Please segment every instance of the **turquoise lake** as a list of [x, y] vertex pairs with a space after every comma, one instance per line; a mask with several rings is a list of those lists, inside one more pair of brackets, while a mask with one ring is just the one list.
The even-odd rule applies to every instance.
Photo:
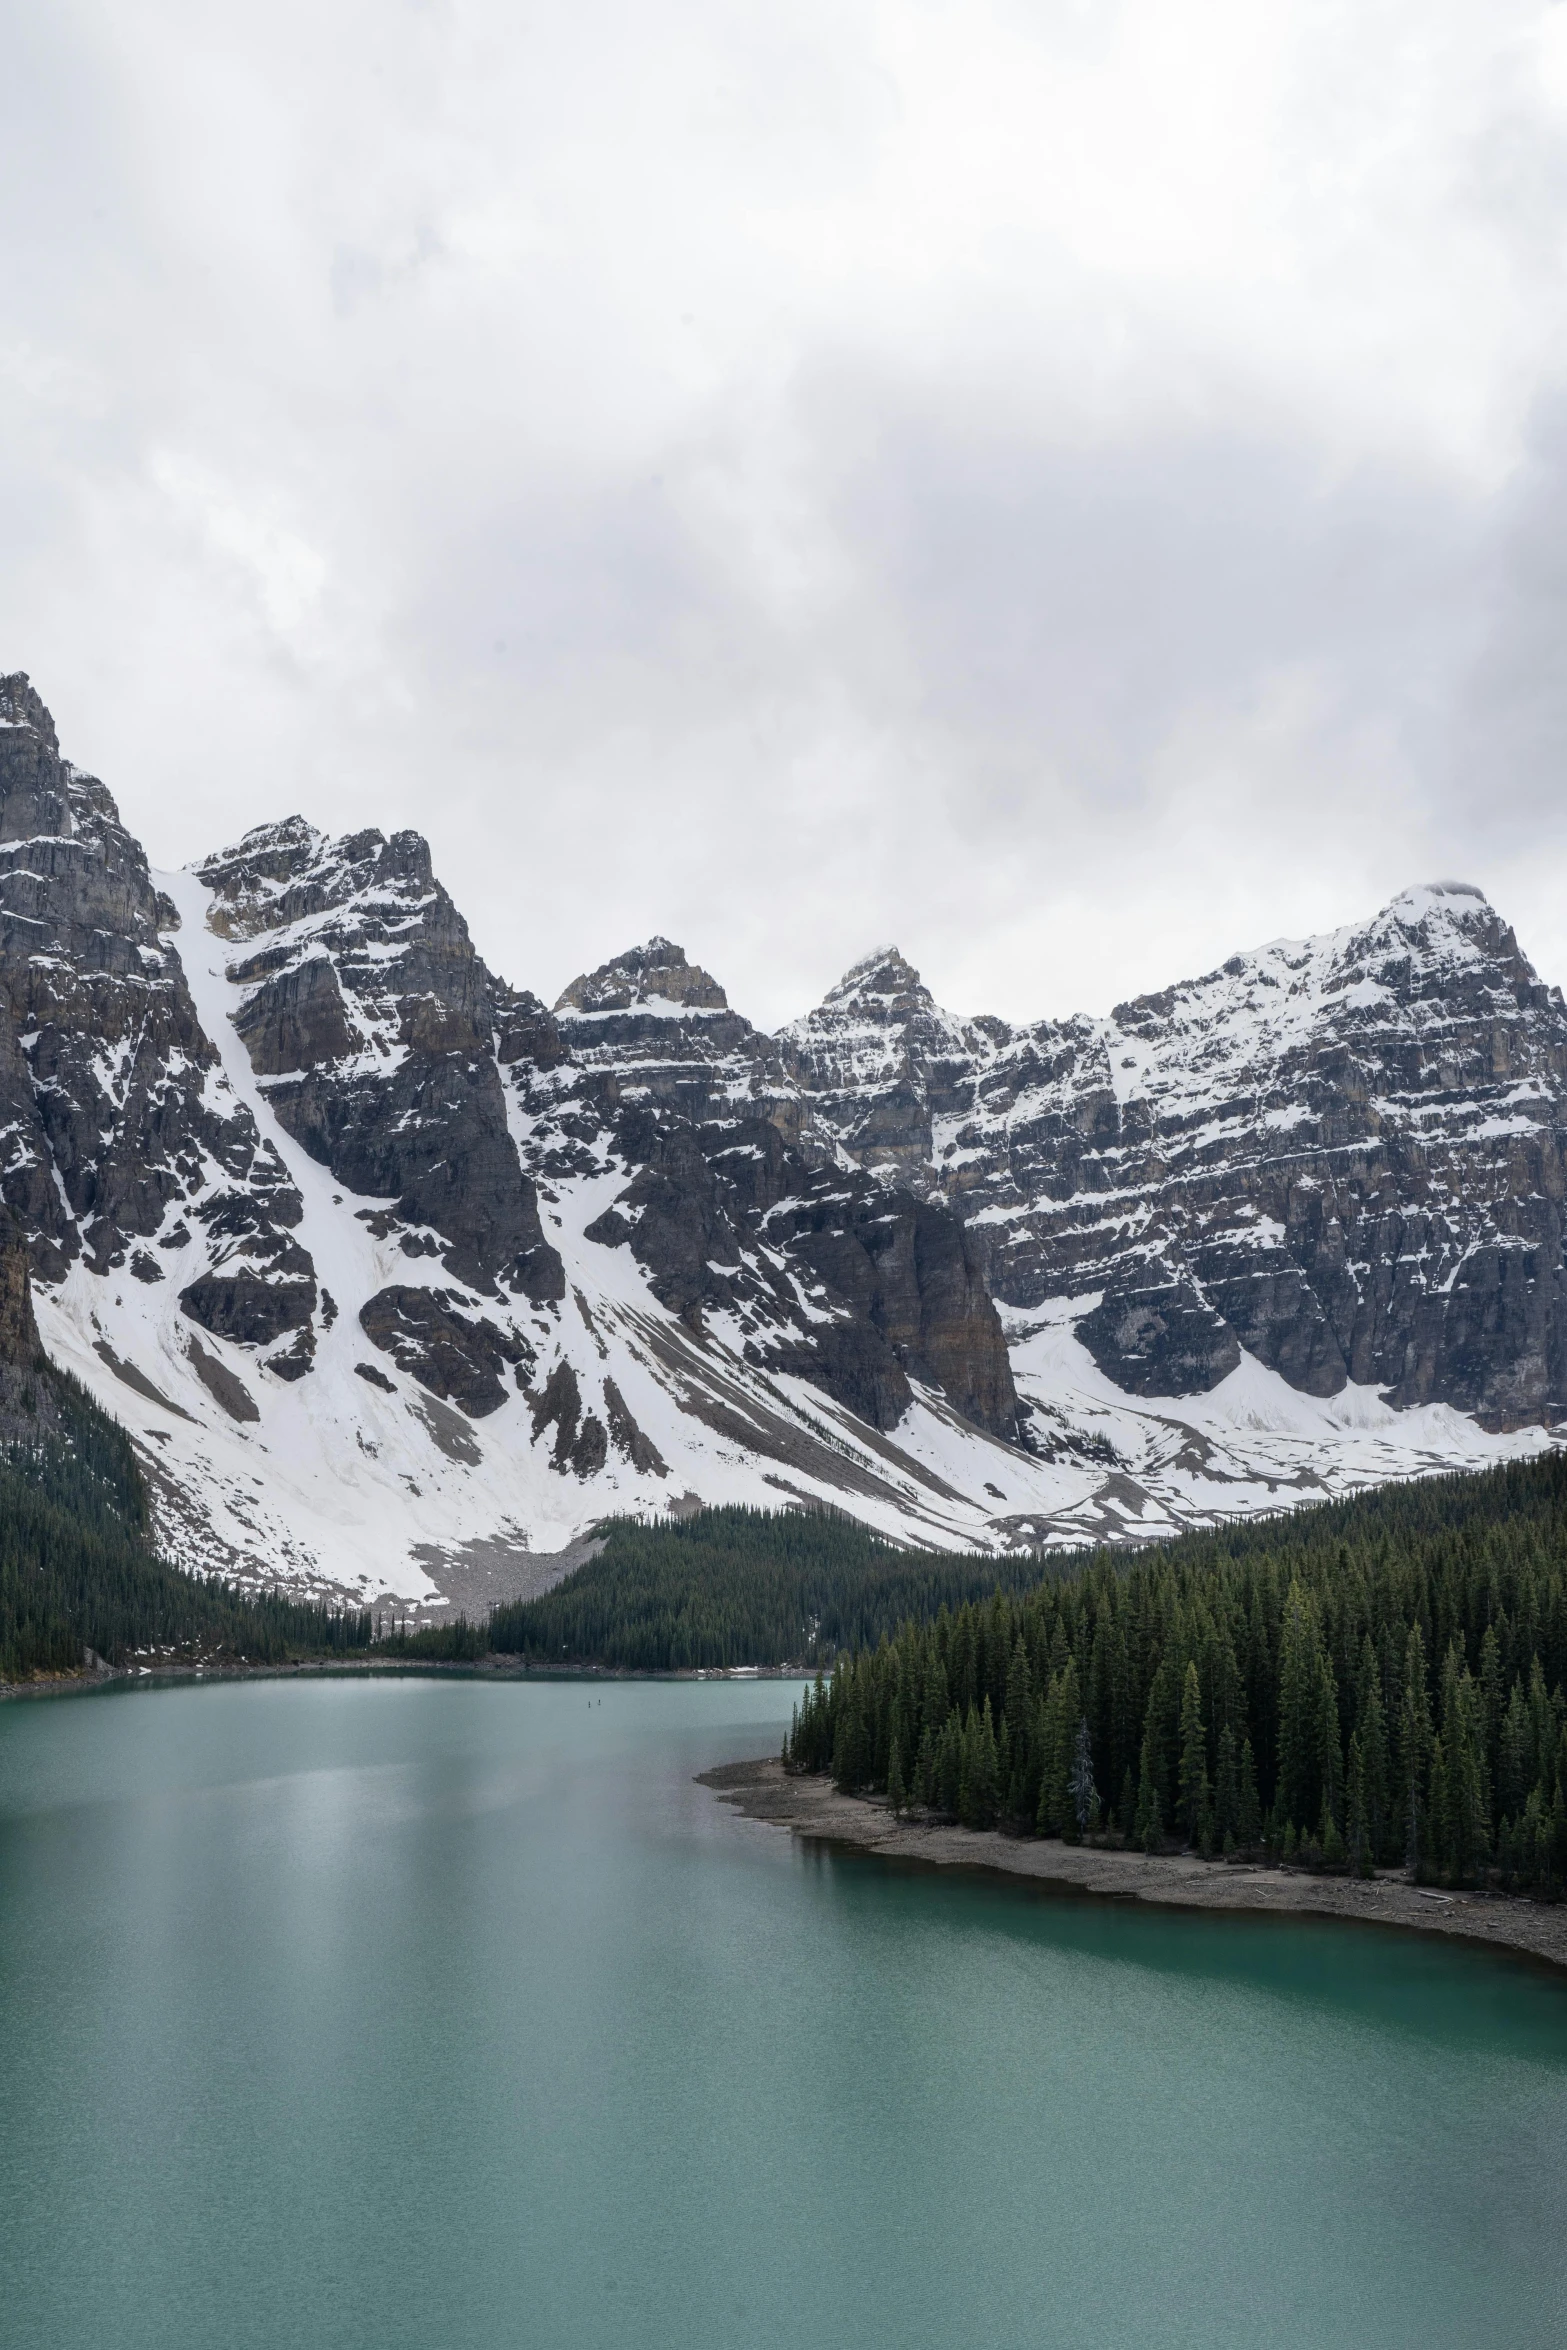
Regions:
[[296, 2345], [433, 2350], [746, 2350], [777, 2345], [1091, 2350], [1560, 2349], [1567, 2336], [1567, 1982], [1462, 1949], [1318, 1923], [1164, 1916], [843, 1855], [739, 1819], [692, 1780], [709, 1763], [774, 1750], [795, 1690], [782, 1684], [507, 1683], [412, 1678], [211, 1684], [0, 1706], [0, 2339], [8, 2350], [290, 2350]]

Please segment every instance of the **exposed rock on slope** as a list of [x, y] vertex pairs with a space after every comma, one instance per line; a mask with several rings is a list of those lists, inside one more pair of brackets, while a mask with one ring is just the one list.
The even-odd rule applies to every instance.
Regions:
[[104, 1276], [126, 1266], [144, 1283], [182, 1275], [181, 1303], [191, 1320], [260, 1345], [309, 1322], [315, 1301], [312, 1265], [293, 1237], [301, 1205], [277, 1152], [224, 1082], [213, 1047], [199, 1025], [172, 938], [174, 908], [154, 890], [142, 849], [124, 830], [107, 790], [60, 759], [52, 720], [24, 676], [0, 678], [0, 1101], [7, 1135], [0, 1190], [27, 1242], [38, 1277], [57, 1280], [77, 1257]]
[[700, 1332], [705, 1312], [730, 1314], [751, 1362], [808, 1378], [876, 1429], [894, 1430], [911, 1404], [911, 1376], [937, 1389], [972, 1423], [1009, 1442], [1018, 1436], [1017, 1405], [1003, 1335], [975, 1251], [946, 1209], [888, 1189], [801, 1145], [806, 1104], [776, 1047], [729, 1008], [723, 989], [667, 940], [656, 939], [573, 983], [553, 1010], [565, 1052], [551, 1108], [538, 1110], [530, 1148], [543, 1170], [569, 1172], [574, 1148], [593, 1166], [623, 1168], [629, 1177], [585, 1235], [611, 1248], [627, 1242], [658, 1300]]
[[427, 844], [417, 834], [368, 832], [331, 842], [297, 818], [259, 829], [197, 870], [214, 895], [210, 925], [237, 944], [228, 978], [245, 991], [234, 1020], [270, 1105], [284, 1129], [351, 1191], [391, 1202], [384, 1221], [403, 1230], [408, 1253], [419, 1253], [432, 1235], [450, 1272], [485, 1289], [499, 1283], [537, 1302], [562, 1295], [561, 1263], [542, 1235], [533, 1188], [522, 1173], [511, 1142], [495, 1053], [496, 985], [472, 949], [466, 925], [433, 876]]

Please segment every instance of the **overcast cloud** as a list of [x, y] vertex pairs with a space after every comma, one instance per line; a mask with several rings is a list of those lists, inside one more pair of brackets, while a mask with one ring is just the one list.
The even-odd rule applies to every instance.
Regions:
[[183, 863], [272, 815], [421, 828], [487, 959], [542, 994], [655, 929], [679, 938], [765, 1024], [805, 1008], [867, 946], [896, 939], [956, 1010], [1098, 1011], [1263, 938], [1357, 918], [1411, 880], [1457, 875], [1483, 885], [1550, 978], [1567, 981], [1567, 333], [1567, 9], [1506, 0], [1094, 0], [571, 2], [272, 0], [265, 10], [185, 0], [12, 2], [0, 86], [0, 666], [29, 669], [76, 760], [101, 772], [158, 862]]

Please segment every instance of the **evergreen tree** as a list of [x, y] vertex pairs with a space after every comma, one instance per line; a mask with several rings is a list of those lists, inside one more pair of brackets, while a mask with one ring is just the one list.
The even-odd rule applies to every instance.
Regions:
[[1164, 1819], [1154, 1749], [1158, 1725], [1151, 1722], [1144, 1735], [1134, 1834], [1146, 1853], [1153, 1854], [1162, 1851], [1164, 1840]]
[[977, 1712], [972, 1707], [964, 1730], [958, 1814], [964, 1827], [987, 1828], [995, 1823], [999, 1802], [997, 1745], [988, 1695]]
[[1331, 1821], [1336, 1828], [1341, 1815], [1343, 1770], [1337, 1682], [1331, 1659], [1324, 1651], [1319, 1658], [1318, 1677], [1317, 1776], [1325, 1838], [1327, 1822]]
[[1239, 1808], [1236, 1832], [1237, 1844], [1242, 1851], [1254, 1851], [1262, 1845], [1262, 1817], [1251, 1741], [1248, 1737], [1242, 1744]]
[[887, 1777], [887, 1789], [889, 1804], [895, 1814], [900, 1814], [907, 1808], [907, 1794], [903, 1778], [900, 1741], [895, 1734], [890, 1743]]
[[1188, 1844], [1195, 1846], [1203, 1837], [1210, 1799], [1210, 1790], [1207, 1767], [1207, 1738], [1201, 1712], [1201, 1694], [1196, 1663], [1188, 1663], [1185, 1674], [1180, 1721], [1180, 1759], [1179, 1774], [1180, 1824]]
[[1279, 1670], [1279, 1748], [1277, 1805], [1284, 1819], [1298, 1830], [1314, 1821], [1320, 1808], [1320, 1775], [1322, 1699], [1320, 1637], [1309, 1597], [1298, 1580], [1291, 1583], [1284, 1613]]
[[1227, 1722], [1219, 1734], [1213, 1801], [1214, 1837], [1222, 1848], [1233, 1849], [1238, 1840], [1240, 1801], [1239, 1769], [1235, 1731]]
[[1368, 1633], [1362, 1643], [1357, 1734], [1363, 1779], [1363, 1829], [1369, 1859], [1373, 1865], [1395, 1857], [1390, 1850], [1393, 1826], [1390, 1808], [1391, 1777], [1380, 1666]]
[[1097, 1807], [1097, 1794], [1094, 1782], [1091, 1735], [1087, 1716], [1080, 1717], [1075, 1743], [1070, 1782], [1071, 1811], [1078, 1842], [1087, 1832]]
[[1404, 1682], [1400, 1721], [1399, 1770], [1405, 1835], [1404, 1858], [1419, 1879], [1426, 1871], [1428, 1777], [1432, 1766], [1433, 1729], [1423, 1640], [1418, 1620], [1410, 1628], [1406, 1645]]
[[915, 1766], [913, 1786], [913, 1801], [924, 1809], [933, 1809], [936, 1803], [936, 1747], [931, 1731], [927, 1724], [921, 1731]]
[[1373, 1874], [1376, 1846], [1364, 1753], [1359, 1731], [1351, 1734], [1347, 1774], [1347, 1808], [1346, 1843], [1349, 1865], [1357, 1876], [1369, 1877]]
[[937, 1744], [936, 1765], [937, 1801], [940, 1811], [955, 1816], [959, 1813], [963, 1758], [963, 1741], [961, 1725], [955, 1707], [948, 1715]]

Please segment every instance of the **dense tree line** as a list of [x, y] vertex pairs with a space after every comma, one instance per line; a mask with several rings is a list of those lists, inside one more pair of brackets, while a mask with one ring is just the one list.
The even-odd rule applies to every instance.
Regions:
[[1102, 1837], [1160, 1852], [1176, 1842], [1211, 1856], [1253, 1852], [1324, 1869], [1408, 1865], [1420, 1879], [1456, 1885], [1489, 1882], [1559, 1898], [1567, 1871], [1567, 1455], [1473, 1476], [1434, 1479], [1216, 1537], [1190, 1537], [1120, 1560], [1100, 1553], [1021, 1599], [1002, 1590], [860, 1646], [806, 1694], [785, 1745], [785, 1762], [967, 1823], [1074, 1840]]
[[219, 1579], [188, 1576], [157, 1558], [151, 1546], [146, 1491], [127, 1437], [74, 1380], [51, 1366], [41, 1364], [35, 1376], [50, 1386], [55, 1428], [38, 1442], [13, 1444], [0, 1451], [0, 1681], [76, 1670], [87, 1647], [113, 1663], [156, 1650], [277, 1662], [291, 1655], [365, 1648], [373, 1633], [368, 1613], [344, 1613], [277, 1596], [245, 1597]]
[[[876, 1641], [910, 1615], [929, 1616], [994, 1589], [999, 1575], [995, 1556], [898, 1549], [852, 1521], [827, 1512], [773, 1512], [727, 1506], [674, 1522], [608, 1521], [603, 1552], [544, 1597], [495, 1610], [489, 1628], [492, 1647], [542, 1663], [596, 1662], [632, 1672], [827, 1662], [840, 1650]], [[1008, 1587], [1022, 1591], [1045, 1570], [1037, 1554], [1027, 1554], [999, 1569]]]

